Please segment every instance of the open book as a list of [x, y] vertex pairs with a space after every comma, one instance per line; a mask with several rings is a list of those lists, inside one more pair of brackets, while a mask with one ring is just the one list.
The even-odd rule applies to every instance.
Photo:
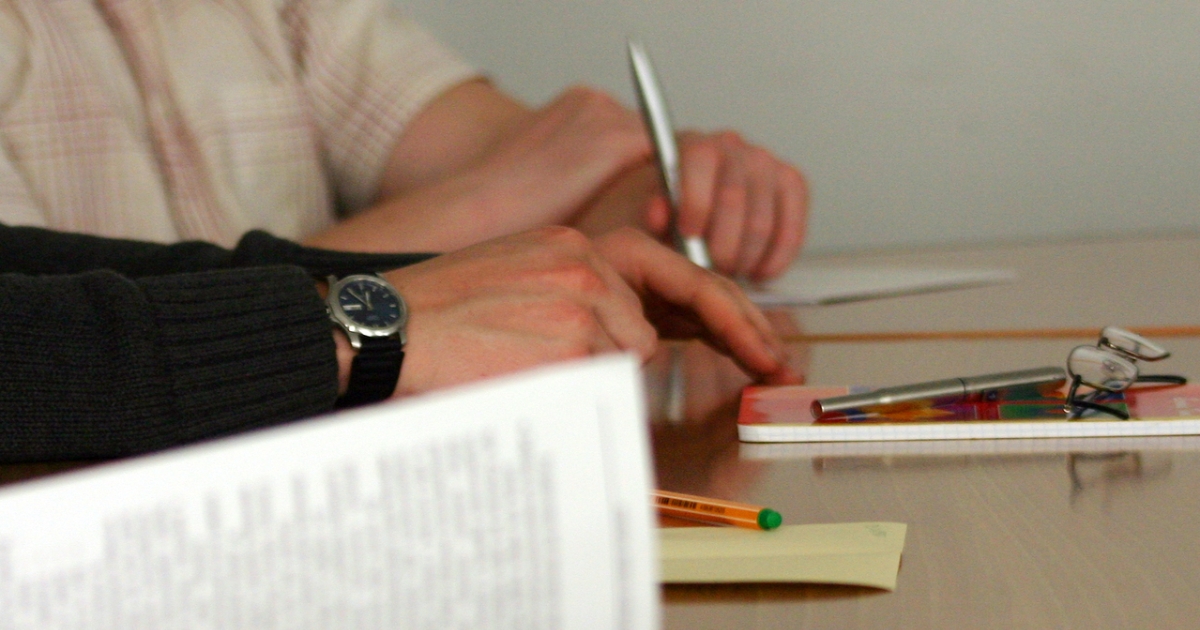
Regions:
[[657, 552], [651, 513], [649, 461], [639, 369], [630, 357], [609, 357], [536, 371], [401, 403], [382, 405], [24, 484], [0, 491], [0, 629], [280, 628], [414, 628], [419, 627], [645, 629], [658, 627]]
[[1080, 418], [1068, 419], [1062, 393], [1043, 396], [1037, 393], [1008, 393], [995, 400], [940, 406], [915, 403], [898, 410], [885, 413], [871, 413], [858, 410], [815, 419], [810, 408], [815, 399], [869, 392], [866, 387], [778, 386], [750, 386], [743, 391], [738, 419], [738, 436], [742, 442], [807, 442], [1045, 438], [1184, 435], [1200, 435], [1200, 385], [1163, 387], [1136, 387], [1119, 394], [1108, 394], [1096, 400], [1129, 413], [1132, 418], [1127, 421], [1099, 413], [1087, 412]]

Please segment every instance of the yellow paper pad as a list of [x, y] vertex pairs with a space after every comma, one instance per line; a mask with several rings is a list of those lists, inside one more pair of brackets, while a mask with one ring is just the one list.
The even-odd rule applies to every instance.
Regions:
[[697, 527], [663, 528], [659, 530], [663, 583], [725, 583], [794, 582], [859, 585], [894, 591], [906, 533], [905, 523], [870, 523], [819, 524], [783, 526], [771, 532], [729, 527]]

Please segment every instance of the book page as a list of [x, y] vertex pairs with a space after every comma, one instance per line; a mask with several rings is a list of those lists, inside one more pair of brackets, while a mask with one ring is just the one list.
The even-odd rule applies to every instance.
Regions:
[[613, 356], [529, 373], [401, 403], [386, 404], [0, 490], [0, 629], [274, 628], [654, 628], [659, 622], [656, 555], [649, 501], [649, 461], [639, 370], [633, 358]]

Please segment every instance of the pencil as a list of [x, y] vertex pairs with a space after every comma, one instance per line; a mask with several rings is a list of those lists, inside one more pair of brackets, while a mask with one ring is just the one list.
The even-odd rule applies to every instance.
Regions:
[[679, 493], [657, 490], [652, 493], [653, 502], [660, 515], [669, 516], [708, 523], [732, 525], [751, 529], [770, 530], [779, 527], [782, 522], [780, 513], [770, 508]]

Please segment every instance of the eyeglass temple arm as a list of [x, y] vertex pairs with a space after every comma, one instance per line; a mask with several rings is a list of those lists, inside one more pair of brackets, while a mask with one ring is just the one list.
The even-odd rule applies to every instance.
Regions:
[[1071, 400], [1066, 404], [1071, 408], [1070, 413], [1074, 414], [1075, 408], [1082, 408], [1111, 415], [1122, 420], [1130, 420], [1129, 414], [1119, 409], [1100, 404], [1082, 400]]
[[1064, 402], [1064, 407], [1070, 419], [1078, 418], [1077, 413], [1078, 409], [1089, 409], [1095, 411], [1112, 415], [1122, 420], [1130, 420], [1129, 415], [1121, 410], [1078, 398], [1077, 393], [1079, 388], [1082, 383], [1082, 377], [1078, 375], [1073, 375], [1071, 379], [1071, 384]]
[[1174, 385], [1187, 385], [1187, 378], [1179, 375], [1139, 375], [1135, 382], [1144, 383], [1154, 383]]

